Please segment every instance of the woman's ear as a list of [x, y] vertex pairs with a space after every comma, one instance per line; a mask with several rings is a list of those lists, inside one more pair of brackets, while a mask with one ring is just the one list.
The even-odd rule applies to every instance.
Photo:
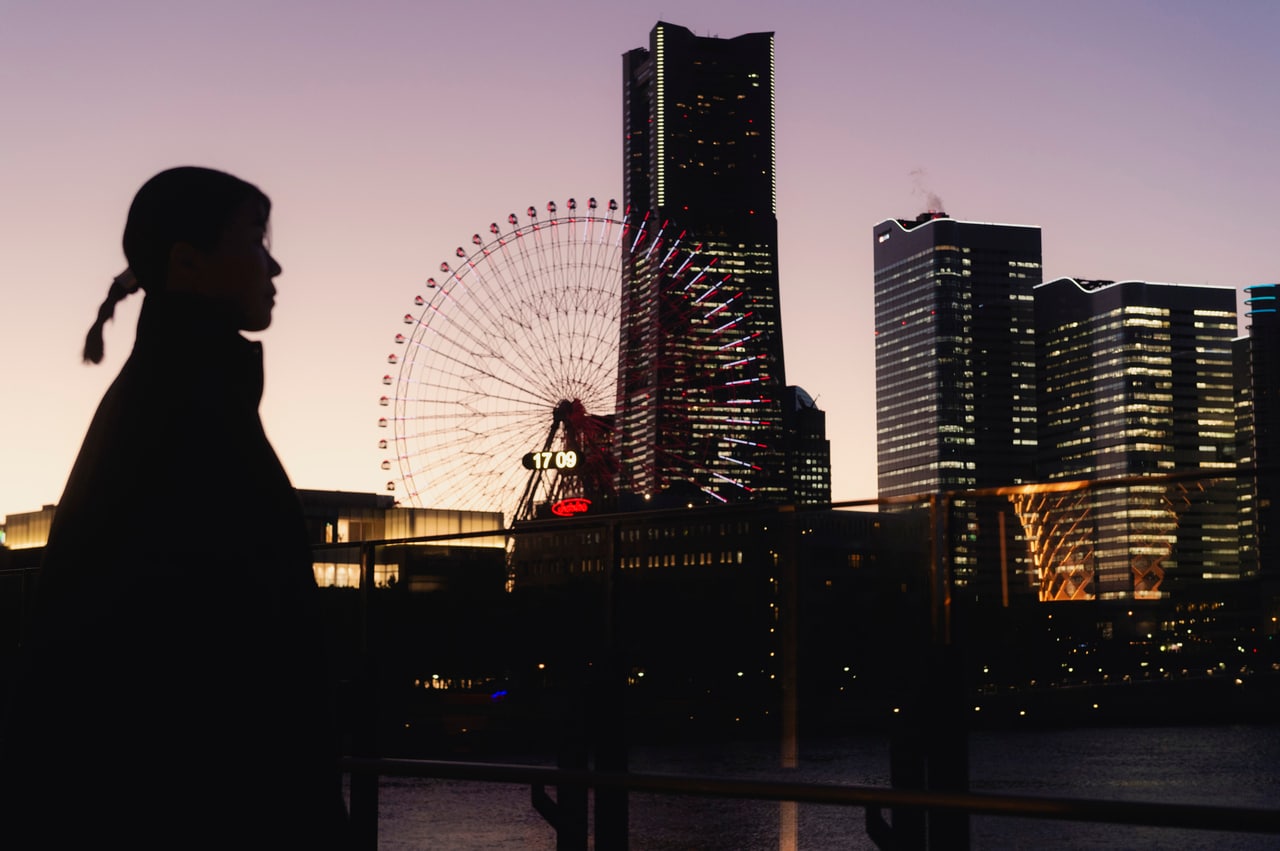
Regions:
[[189, 242], [177, 242], [170, 247], [165, 290], [177, 292], [185, 292], [200, 291], [199, 275], [201, 252]]

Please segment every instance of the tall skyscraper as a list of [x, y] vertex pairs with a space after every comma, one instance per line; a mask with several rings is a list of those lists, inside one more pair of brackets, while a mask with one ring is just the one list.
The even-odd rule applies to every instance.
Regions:
[[1035, 288], [1039, 375], [1039, 476], [1046, 481], [1138, 477], [1196, 471], [1224, 471], [1226, 478], [1145, 485], [1140, 482], [1093, 491], [1070, 507], [1075, 516], [1059, 519], [1058, 528], [1074, 528], [1078, 546], [1058, 548], [1058, 552], [1074, 551], [1075, 565], [1043, 564], [1046, 570], [1082, 570], [1089, 583], [1078, 597], [1158, 599], [1182, 583], [1240, 577], [1235, 471], [1236, 433], [1232, 342], [1236, 334], [1235, 292], [1231, 288], [1061, 278]]
[[[1036, 443], [1035, 344], [1032, 288], [1041, 282], [1041, 235], [1038, 227], [959, 221], [932, 211], [911, 220], [885, 220], [874, 226], [874, 287], [878, 493], [883, 498], [1019, 484], [1033, 480]], [[1008, 546], [1017, 520], [1009, 522], [1007, 499], [978, 504], [961, 498], [947, 521], [952, 573], [958, 585], [975, 584], [981, 572], [986, 589], [1018, 570], [1022, 549]]]
[[1246, 314], [1248, 322], [1247, 353], [1247, 373], [1252, 431], [1252, 460], [1259, 471], [1253, 488], [1252, 515], [1258, 569], [1265, 577], [1280, 580], [1280, 284], [1269, 283], [1246, 287]]
[[[1254, 409], [1251, 370], [1252, 340], [1247, 336], [1235, 338], [1232, 342], [1232, 361], [1235, 408], [1235, 440], [1238, 471], [1255, 467]], [[1238, 472], [1237, 485], [1240, 572], [1242, 577], [1256, 576], [1259, 568], [1257, 524], [1257, 477]]]
[[683, 232], [685, 245], [701, 244], [701, 256], [715, 258], [714, 265], [678, 282], [662, 264], [661, 250], [631, 257], [625, 265], [616, 422], [621, 491], [649, 495], [691, 486], [709, 499], [725, 502], [791, 500], [783, 442], [782, 401], [786, 384], [779, 302], [775, 179], [773, 33], [756, 33], [725, 39], [696, 36], [686, 28], [659, 22], [651, 32], [649, 46], [624, 53], [624, 203], [637, 217], [648, 216], [644, 227], [669, 229], [668, 241]]
[[1247, 287], [1246, 310], [1249, 334], [1245, 340], [1247, 384], [1249, 389], [1249, 420], [1252, 427], [1250, 446], [1257, 473], [1248, 484], [1252, 541], [1253, 566], [1262, 581], [1259, 593], [1262, 604], [1262, 633], [1269, 636], [1280, 634], [1280, 483], [1280, 284], [1268, 283]]

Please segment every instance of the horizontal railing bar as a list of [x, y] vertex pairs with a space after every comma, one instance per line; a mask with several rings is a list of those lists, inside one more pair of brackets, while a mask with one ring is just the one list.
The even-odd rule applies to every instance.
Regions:
[[347, 757], [342, 766], [353, 772], [392, 776], [481, 781], [541, 786], [565, 785], [624, 789], [637, 792], [871, 807], [911, 807], [985, 815], [1255, 833], [1280, 833], [1280, 811], [1203, 805], [965, 793], [932, 792], [878, 787], [783, 782], [687, 775], [623, 774], [514, 764], [405, 759]]

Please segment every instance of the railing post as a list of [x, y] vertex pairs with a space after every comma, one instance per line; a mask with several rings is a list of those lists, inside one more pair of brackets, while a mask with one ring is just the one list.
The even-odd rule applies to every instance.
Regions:
[[[557, 786], [557, 796], [555, 808], [556, 851], [588, 851], [588, 833], [587, 818], [589, 791], [587, 785], [562, 783]], [[584, 771], [588, 768], [588, 757], [585, 742], [575, 736], [580, 734], [580, 728], [578, 733], [570, 732], [560, 746], [557, 760], [558, 766], [561, 770]]]
[[[938, 497], [937, 514], [941, 522], [935, 525], [935, 625], [929, 655], [924, 707], [925, 725], [927, 789], [931, 792], [967, 793], [969, 785], [968, 727], [964, 712], [965, 684], [962, 643], [957, 640], [957, 621], [960, 614], [954, 581], [954, 561], [950, 556], [953, 543], [951, 523], [954, 493], [942, 493]], [[969, 813], [957, 810], [932, 811], [928, 814], [928, 848], [932, 851], [968, 851], [970, 844]]]
[[[625, 774], [629, 767], [626, 701], [625, 693], [627, 672], [622, 654], [622, 643], [619, 639], [619, 567], [616, 542], [618, 531], [617, 520], [607, 520], [603, 531], [605, 550], [603, 557], [606, 572], [602, 645], [603, 653], [599, 666], [599, 682], [592, 692], [597, 696], [590, 721], [596, 733], [594, 742], [596, 771]], [[626, 851], [629, 844], [629, 808], [628, 791], [622, 787], [606, 787], [595, 790], [595, 848], [599, 851]]]
[[[375, 545], [366, 542], [360, 545], [361, 568], [359, 590], [358, 637], [359, 642], [356, 681], [353, 685], [352, 752], [356, 757], [378, 758], [377, 733], [378, 718], [377, 703], [378, 682], [371, 637], [370, 606], [374, 576]], [[366, 772], [353, 772], [350, 781], [350, 821], [354, 847], [363, 851], [376, 851], [378, 843], [379, 776]]]
[[[799, 766], [799, 698], [798, 694], [799, 624], [800, 599], [799, 588], [798, 537], [801, 530], [794, 506], [782, 507], [781, 528], [783, 533], [781, 559], [782, 594], [780, 627], [781, 675], [781, 695], [780, 765], [784, 772], [791, 772]], [[798, 804], [794, 801], [780, 801], [779, 806], [779, 851], [794, 851], [798, 846]]]
[[[960, 645], [955, 641], [956, 615], [950, 537], [953, 493], [940, 492], [929, 496], [930, 558], [928, 577], [928, 636], [920, 641], [919, 665], [908, 677], [909, 688], [896, 715], [890, 741], [891, 785], [896, 789], [967, 793], [969, 780], [968, 736], [963, 704], [965, 685]], [[967, 851], [970, 843], [967, 812], [931, 810], [914, 807], [894, 807], [891, 828], [877, 812], [868, 811], [868, 833], [881, 847], [918, 851]]]

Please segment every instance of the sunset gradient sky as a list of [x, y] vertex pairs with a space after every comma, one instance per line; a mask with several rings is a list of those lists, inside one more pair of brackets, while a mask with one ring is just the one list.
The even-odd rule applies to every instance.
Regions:
[[274, 250], [283, 266], [274, 326], [263, 334], [268, 378], [261, 412], [268, 433], [297, 487], [382, 492], [377, 402], [393, 338], [427, 275], [473, 234], [510, 212], [572, 197], [621, 197], [621, 54], [642, 45], [659, 18], [708, 36], [775, 31], [781, 288], [788, 379], [806, 388], [827, 413], [836, 500], [875, 495], [871, 227], [884, 218], [915, 216], [936, 195], [954, 218], [1042, 226], [1046, 278], [1065, 276], [1243, 286], [1280, 279], [1280, 241], [1271, 204], [1280, 204], [1280, 4], [1269, 0], [1124, 0], [921, 2], [686, 0], [672, 5], [577, 0], [460, 2], [360, 2], [0, 0], [0, 254], [3, 258], [0, 516], [56, 503], [93, 409], [130, 350], [140, 297], [124, 303], [106, 332], [106, 360], [97, 368], [80, 363], [82, 338], [123, 259], [119, 238], [131, 195], [155, 171], [185, 163], [223, 168], [260, 185], [273, 199]]

